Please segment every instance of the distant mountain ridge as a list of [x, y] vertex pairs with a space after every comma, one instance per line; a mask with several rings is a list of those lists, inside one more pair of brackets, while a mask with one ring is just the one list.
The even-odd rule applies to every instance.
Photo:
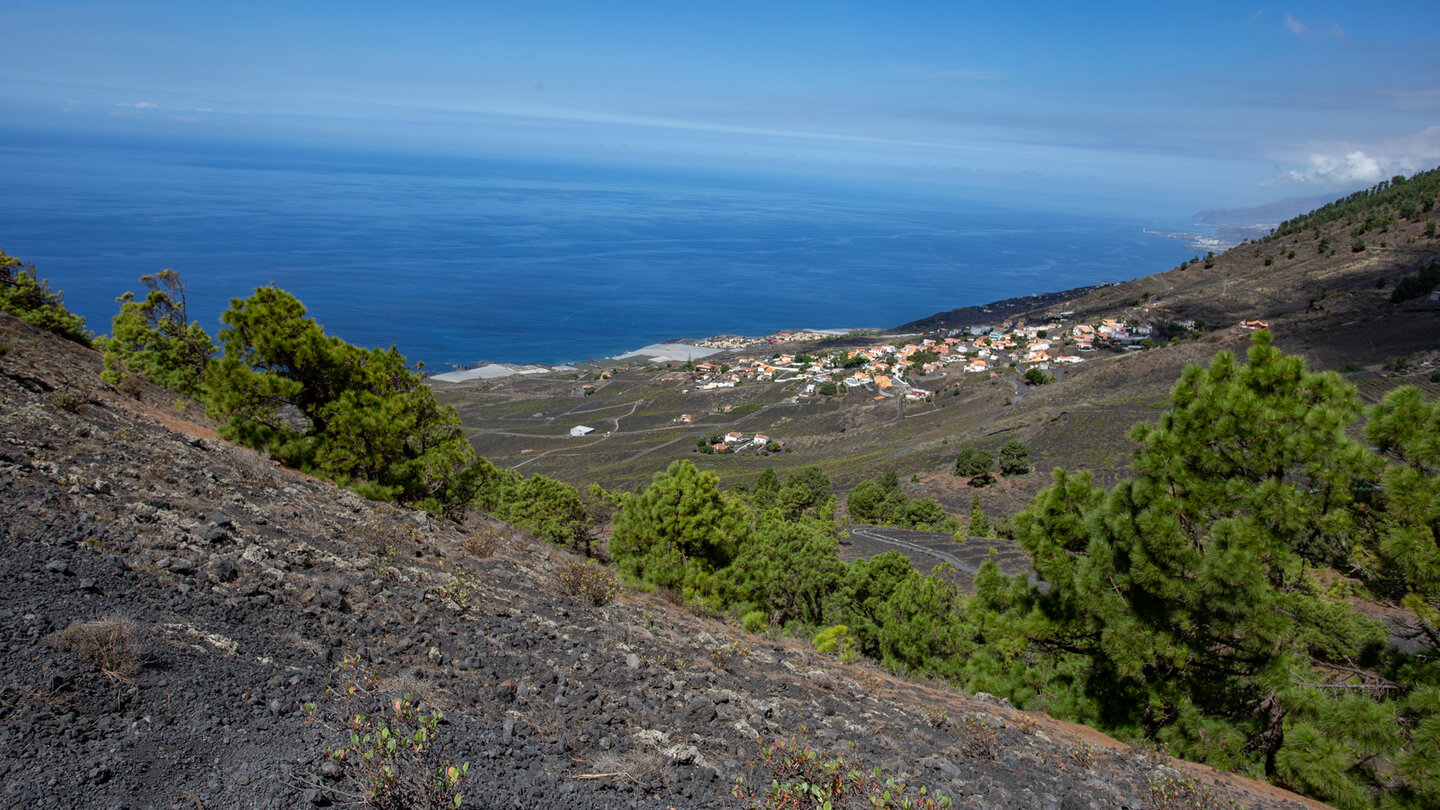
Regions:
[[1205, 210], [1193, 215], [1192, 220], [1198, 223], [1220, 227], [1244, 228], [1265, 224], [1268, 228], [1280, 222], [1308, 212], [1334, 201], [1336, 196], [1329, 194], [1296, 198], [1288, 198], [1254, 206]]

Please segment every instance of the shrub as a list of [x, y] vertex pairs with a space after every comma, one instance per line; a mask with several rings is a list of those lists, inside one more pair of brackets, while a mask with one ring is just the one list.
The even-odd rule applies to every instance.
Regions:
[[501, 533], [494, 529], [486, 527], [477, 530], [466, 536], [462, 542], [462, 546], [468, 553], [477, 558], [483, 559], [492, 556], [498, 548]]
[[842, 662], [848, 663], [858, 651], [858, 645], [856, 639], [850, 632], [848, 626], [840, 624], [832, 626], [821, 631], [813, 637], [812, 643], [817, 652], [827, 653], [834, 652], [839, 656]]
[[62, 647], [72, 652], [80, 661], [92, 664], [104, 671], [123, 676], [133, 674], [139, 670], [143, 654], [143, 645], [134, 622], [118, 617], [103, 620], [72, 624], [57, 634], [56, 639]]
[[1054, 381], [1054, 377], [1046, 374], [1038, 368], [1032, 368], [1027, 370], [1024, 376], [1025, 380], [1031, 385], [1036, 386], [1044, 385]]
[[591, 559], [583, 563], [568, 563], [560, 576], [560, 585], [563, 592], [573, 600], [596, 606], [603, 606], [613, 600], [620, 590], [620, 584], [616, 576]]
[[766, 613], [761, 610], [754, 610], [745, 614], [742, 619], [742, 626], [748, 632], [754, 634], [758, 634], [766, 632], [769, 628]]
[[1096, 755], [1096, 751], [1095, 747], [1086, 742], [1082, 741], [1067, 748], [1067, 752], [1071, 758], [1077, 765], [1083, 769], [1088, 769], [1095, 763]]
[[52, 405], [62, 410], [73, 413], [78, 411], [81, 406], [86, 402], [85, 398], [78, 394], [67, 389], [56, 389], [51, 391], [47, 398]]

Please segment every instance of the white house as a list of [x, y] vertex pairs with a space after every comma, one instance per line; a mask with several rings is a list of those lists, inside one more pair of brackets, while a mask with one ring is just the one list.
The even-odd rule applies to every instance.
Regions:
[[570, 428], [570, 436], [575, 437], [584, 436], [594, 432], [595, 429], [591, 427], [580, 425]]

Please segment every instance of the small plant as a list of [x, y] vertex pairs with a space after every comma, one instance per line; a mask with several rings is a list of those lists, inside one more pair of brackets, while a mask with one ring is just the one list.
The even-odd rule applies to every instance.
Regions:
[[729, 665], [737, 655], [743, 657], [749, 655], [750, 651], [748, 647], [731, 642], [713, 646], [709, 650], [709, 654], [712, 664], [720, 669], [727, 669]]
[[1143, 738], [1131, 744], [1131, 751], [1138, 756], [1158, 765], [1167, 765], [1171, 759], [1168, 748], [1162, 743], [1147, 738]]
[[[364, 713], [355, 714], [338, 732], [348, 736], [348, 741], [327, 752], [327, 758], [338, 765], [351, 786], [353, 798], [372, 808], [458, 808], [462, 806], [461, 784], [468, 775], [469, 762], [457, 766], [436, 756], [434, 745], [443, 715], [440, 711], [419, 712], [411, 694], [390, 702], [388, 716], [377, 717]], [[307, 703], [302, 707], [308, 722], [320, 721], [320, 713], [316, 703]], [[351, 683], [343, 694], [346, 701], [362, 696], [363, 692]]]
[[991, 760], [995, 758], [997, 743], [997, 728], [976, 717], [967, 717], [960, 727], [960, 731], [965, 753], [970, 756], [981, 759]]
[[471, 533], [464, 538], [462, 545], [466, 552], [477, 558], [483, 559], [492, 556], [498, 548], [500, 538], [500, 534], [497, 530], [486, 527]]
[[1070, 746], [1067, 750], [1068, 755], [1081, 768], [1088, 769], [1094, 764], [1096, 757], [1096, 749], [1088, 743], [1083, 742]]
[[916, 789], [883, 775], [879, 768], [867, 771], [857, 763], [848, 762], [844, 755], [815, 749], [799, 740], [778, 741], [772, 746], [762, 746], [760, 767], [772, 776], [769, 785], [758, 791], [748, 789], [742, 778], [737, 778], [732, 793], [738, 799], [749, 799], [751, 808], [770, 810], [838, 810], [842, 808], [874, 808], [878, 810], [934, 810], [951, 807], [951, 798], [942, 794], [931, 795], [925, 787]]
[[742, 619], [742, 625], [746, 632], [754, 634], [760, 634], [764, 633], [769, 629], [766, 612], [759, 610], [754, 610], [744, 615]]
[[51, 391], [47, 398], [50, 404], [62, 410], [73, 413], [78, 411], [86, 401], [81, 395], [67, 389], [56, 389]]
[[594, 606], [602, 606], [609, 603], [619, 593], [620, 584], [615, 575], [592, 560], [588, 560], [584, 563], [568, 563], [559, 578], [561, 590], [573, 600], [585, 602]]
[[143, 648], [136, 626], [130, 620], [121, 618], [111, 618], [103, 620], [79, 623], [73, 623], [57, 633], [56, 638], [60, 646], [72, 652], [82, 662], [93, 664], [105, 672], [121, 676], [133, 674], [139, 670], [143, 652]]
[[390, 580], [398, 578], [398, 572], [392, 562], [397, 555], [397, 549], [393, 539], [387, 538], [382, 539], [378, 548], [372, 552], [371, 557], [372, 566], [378, 578]]
[[1020, 715], [1016, 722], [1016, 727], [1024, 734], [1028, 736], [1033, 734], [1038, 730], [1039, 724], [1038, 720], [1032, 715]]
[[1221, 799], [1213, 789], [1203, 785], [1193, 778], [1165, 778], [1150, 782], [1147, 792], [1145, 805], [1148, 810], [1187, 810], [1191, 808], [1198, 808], [1202, 810], [1218, 810], [1225, 807], [1234, 810], [1239, 807], [1234, 799]]
[[447, 582], [436, 589], [436, 593], [440, 598], [450, 600], [463, 609], [468, 605], [471, 591], [475, 578], [473, 574], [462, 569], [456, 568]]
[[925, 720], [932, 728], [941, 729], [947, 725], [948, 721], [948, 714], [942, 709], [923, 709], [923, 715]]

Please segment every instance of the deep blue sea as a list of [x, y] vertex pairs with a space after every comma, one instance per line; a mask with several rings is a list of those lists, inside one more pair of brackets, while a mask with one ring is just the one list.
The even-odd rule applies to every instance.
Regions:
[[227, 302], [271, 282], [296, 294], [327, 331], [362, 346], [395, 346], [434, 372], [477, 361], [556, 363], [601, 358], [666, 339], [728, 333], [761, 335], [783, 328], [889, 327], [955, 307], [1098, 282], [1126, 280], [1174, 266], [1189, 255], [1182, 242], [1144, 234], [1142, 228], [1183, 229], [1177, 223], [1058, 212], [1039, 202], [1006, 202], [826, 179], [590, 164], [269, 148], [17, 143], [0, 141], [0, 249], [33, 263], [97, 333], [107, 331], [121, 292], [141, 289], [138, 276], [173, 267], [188, 283], [191, 314], [213, 334]]

